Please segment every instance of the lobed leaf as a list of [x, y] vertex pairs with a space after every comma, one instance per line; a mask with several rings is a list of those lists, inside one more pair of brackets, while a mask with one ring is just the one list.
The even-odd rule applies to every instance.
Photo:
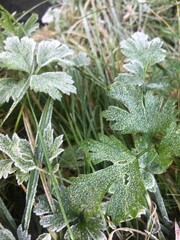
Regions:
[[13, 162], [11, 160], [7, 159], [3, 160], [0, 160], [0, 179], [3, 178], [7, 179], [5, 178], [7, 178], [9, 174], [11, 174], [15, 171], [12, 167]]
[[154, 134], [163, 130], [168, 127], [170, 123], [174, 120], [175, 116], [175, 112], [174, 110], [175, 106], [173, 101], [169, 100], [163, 104], [163, 97], [155, 96], [150, 92], [143, 93], [143, 89], [139, 87], [128, 85], [122, 85], [118, 82], [117, 82], [112, 85], [110, 91], [110, 95], [114, 98], [122, 102], [126, 109], [121, 108], [116, 106], [109, 106], [108, 110], [104, 111], [103, 116], [108, 120], [113, 121], [112, 129], [121, 131], [123, 133], [147, 133]]
[[21, 139], [15, 134], [13, 135], [12, 140], [6, 135], [0, 134], [0, 150], [8, 156], [14, 163], [22, 172], [26, 173], [35, 168], [34, 159], [29, 143], [25, 140]]
[[145, 203], [144, 197], [145, 191], [140, 175], [138, 163], [135, 159], [128, 164], [117, 164], [84, 176], [81, 176], [74, 180], [72, 185], [67, 190], [69, 194], [71, 205], [73, 210], [78, 213], [83, 212], [87, 217], [92, 215], [97, 214], [98, 210], [103, 198], [108, 191], [108, 190], [115, 182], [118, 187], [112, 196], [108, 204], [107, 209], [107, 214], [111, 216], [114, 222], [118, 224], [121, 221], [136, 217], [138, 215], [143, 212]]
[[5, 45], [4, 47], [5, 51], [0, 53], [0, 64], [4, 67], [5, 67], [9, 69], [24, 71], [28, 73], [32, 73], [34, 66], [34, 55], [35, 47], [36, 43], [35, 42], [32, 38], [24, 37], [21, 39], [15, 36], [16, 37], [9, 37], [4, 41]]
[[61, 61], [68, 56], [72, 55], [73, 51], [69, 49], [65, 44], [61, 45], [61, 43], [57, 40], [48, 41], [50, 40], [44, 40], [39, 43], [37, 53], [37, 61], [39, 68], [43, 67], [47, 65], [52, 62], [57, 62]]
[[50, 163], [51, 161], [52, 163], [52, 160], [59, 156], [59, 155], [65, 150], [59, 147], [62, 145], [63, 139], [63, 135], [61, 135], [54, 140], [53, 135], [53, 130], [50, 122], [47, 127], [47, 128], [44, 129], [43, 134], [43, 138], [44, 142], [43, 142], [47, 150], [48, 155]]
[[[46, 198], [44, 196], [40, 196], [39, 198], [38, 196], [38, 202], [34, 209], [35, 214], [38, 215], [44, 215], [41, 217], [40, 224], [45, 228], [49, 228], [49, 230], [54, 232], [54, 231], [58, 232], [62, 230], [65, 226], [66, 228], [66, 223], [64, 220], [63, 214], [59, 211], [59, 207], [58, 202], [54, 199], [53, 199], [56, 210], [54, 213], [51, 212], [48, 205], [49, 205]], [[64, 191], [60, 193], [64, 209], [65, 210], [68, 221], [69, 222], [70, 222], [74, 221], [77, 217], [71, 209], [69, 203], [69, 201], [67, 197], [67, 195]]]
[[131, 61], [133, 60], [138, 61], [142, 64], [144, 68], [154, 65], [154, 64], [164, 60], [166, 54], [165, 50], [161, 48], [163, 43], [159, 38], [155, 38], [152, 40], [148, 41], [148, 36], [141, 32], [137, 32], [132, 35], [132, 37], [122, 41], [120, 44], [121, 50], [123, 54], [127, 57], [127, 61]]
[[90, 153], [91, 159], [94, 164], [97, 164], [103, 161], [109, 161], [113, 163], [129, 163], [129, 162], [134, 160], [135, 158], [135, 156], [133, 156], [129, 149], [126, 148], [116, 137], [112, 136], [109, 137], [105, 135], [100, 135], [99, 137], [99, 141], [91, 140], [85, 145], [85, 147]]
[[[23, 90], [26, 83], [22, 80], [16, 81], [12, 79], [8, 78], [4, 79], [0, 79], [0, 104], [2, 104], [6, 102], [10, 102], [9, 101], [11, 97], [13, 100], [13, 101], [17, 101], [19, 99], [20, 93]], [[23, 91], [23, 96], [25, 93], [25, 91]], [[27, 91], [27, 88], [26, 89]]]
[[[71, 226], [71, 228], [73, 235], [76, 240], [98, 240], [105, 240], [107, 239], [105, 235], [102, 230], [104, 230], [104, 226], [102, 222], [99, 218], [91, 218], [87, 221], [85, 220], [82, 222], [80, 222], [76, 224]], [[70, 236], [68, 231], [66, 231], [66, 233], [64, 237], [65, 240], [71, 240]]]
[[74, 82], [71, 77], [64, 72], [48, 72], [40, 75], [32, 75], [30, 82], [31, 89], [32, 89], [36, 92], [43, 92], [49, 94], [52, 98], [53, 99], [61, 100], [62, 94], [63, 93], [68, 95], [71, 93], [76, 93], [76, 88], [72, 85]]

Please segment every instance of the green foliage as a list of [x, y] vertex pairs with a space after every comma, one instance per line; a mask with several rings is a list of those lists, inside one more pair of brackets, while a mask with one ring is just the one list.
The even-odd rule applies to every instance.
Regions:
[[[17, 105], [23, 100], [15, 128], [15, 133], [22, 115], [28, 140], [20, 138], [17, 133], [6, 135], [0, 134], [0, 150], [2, 154], [0, 162], [0, 178], [7, 178], [10, 174], [14, 174], [19, 185], [23, 183], [26, 190], [26, 199], [24, 213], [18, 230], [10, 214], [2, 201], [0, 201], [1, 212], [0, 217], [1, 228], [0, 233], [0, 238], [10, 240], [31, 240], [30, 225], [32, 218], [32, 210], [34, 205], [34, 212], [39, 219], [39, 223], [44, 229], [41, 233], [38, 225], [39, 235], [36, 240], [64, 239], [69, 240], [106, 240], [113, 223], [117, 225], [124, 221], [127, 226], [128, 221], [138, 217], [142, 214], [151, 215], [146, 232], [149, 237], [153, 237], [153, 227], [149, 226], [156, 223], [159, 227], [159, 220], [154, 221], [155, 207], [150, 214], [146, 201], [147, 196], [149, 202], [151, 194], [160, 196], [157, 185], [155, 175], [164, 173], [170, 165], [180, 157], [180, 130], [177, 124], [177, 115], [175, 102], [159, 95], [159, 90], [163, 90], [167, 87], [178, 88], [179, 80], [178, 64], [173, 64], [171, 71], [165, 69], [161, 63], [165, 58], [166, 52], [162, 47], [162, 41], [158, 38], [148, 41], [148, 36], [141, 32], [136, 33], [126, 40], [121, 41], [120, 45], [121, 51], [125, 56], [124, 71], [117, 76], [119, 70], [119, 56], [117, 50], [111, 42], [112, 38], [109, 34], [109, 30], [119, 29], [120, 35], [126, 31], [118, 23], [118, 19], [113, 7], [101, 12], [98, 17], [102, 19], [105, 24], [98, 22], [96, 31], [91, 24], [96, 20], [96, 8], [93, 14], [94, 19], [85, 16], [84, 7], [79, 3], [86, 35], [86, 41], [80, 41], [81, 48], [83, 42], [90, 44], [92, 66], [88, 67], [90, 60], [85, 53], [79, 53], [75, 56], [73, 51], [59, 40], [44, 40], [39, 43], [29, 36], [38, 28], [37, 15], [33, 14], [26, 23], [20, 23], [4, 9], [0, 7], [1, 14], [0, 23], [3, 33], [1, 37], [4, 41], [0, 47], [0, 65], [3, 77], [0, 81], [0, 105], [14, 101], [3, 122], [7, 119]], [[58, 124], [53, 123], [54, 131], [52, 125], [53, 100], [62, 100], [62, 95], [76, 93], [73, 78], [76, 82], [78, 97], [68, 97], [60, 104], [60, 108], [64, 108], [64, 115], [54, 106]], [[63, 167], [61, 155], [67, 145], [66, 160], [73, 170], [75, 175], [84, 172], [89, 173], [67, 180], [66, 174], [72, 174], [66, 169], [61, 173], [59, 167]], [[96, 124], [94, 119], [98, 116], [102, 109], [106, 109], [101, 116], [110, 121], [110, 129], [106, 128], [100, 115], [100, 124]], [[148, 16], [143, 4], [136, 3], [134, 23], [136, 21], [136, 7], [140, 9], [139, 17]], [[162, 198], [160, 210], [165, 221], [169, 221]], [[161, 69], [163, 77], [157, 82], [154, 73], [156, 69]], [[63, 147], [63, 135], [57, 134], [63, 120], [65, 124], [62, 128], [66, 140]], [[115, 83], [110, 85], [108, 97], [103, 91], [108, 87], [104, 84], [112, 82], [115, 75]], [[108, 43], [95, 34], [100, 28], [104, 39], [108, 35]], [[82, 34], [76, 34], [75, 29], [80, 23], [73, 25], [74, 40], [70, 43], [76, 42], [76, 37]], [[77, 144], [84, 139], [82, 146], [77, 155]], [[98, 9], [103, 9], [101, 1], [97, 2]], [[39, 110], [46, 101], [40, 118]], [[127, 236], [119, 234], [119, 238], [129, 238]], [[141, 29], [141, 19], [139, 19], [138, 29]], [[160, 228], [157, 236], [162, 239]], [[48, 100], [43, 98], [45, 93], [49, 96]], [[43, 191], [46, 195], [35, 196]], [[72, 30], [67, 31], [68, 39]], [[88, 140], [91, 135], [96, 140]], [[69, 125], [72, 131], [69, 137]], [[109, 45], [113, 51], [108, 52]], [[84, 147], [85, 156], [81, 153]], [[73, 157], [73, 165], [69, 162]], [[100, 86], [101, 91], [95, 89]], [[174, 199], [176, 194], [171, 194]], [[96, 133], [100, 130], [101, 134]]]
[[[12, 140], [7, 136], [5, 136], [2, 134], [0, 134], [0, 150], [8, 156], [9, 156], [15, 165], [17, 167], [24, 173], [26, 173], [34, 169], [35, 167], [33, 154], [30, 146], [28, 142], [25, 140], [20, 139], [16, 134], [13, 135]], [[10, 168], [10, 172], [12, 171]]]
[[174, 119], [175, 113], [174, 108], [175, 110], [174, 102], [169, 100], [164, 103], [163, 97], [155, 96], [149, 91], [144, 93], [143, 89], [139, 87], [128, 85], [123, 85], [119, 82], [115, 82], [111, 87], [110, 91], [110, 95], [114, 98], [123, 103], [126, 109], [123, 109], [116, 106], [110, 106], [103, 114], [104, 117], [111, 121], [116, 121], [112, 126], [112, 130], [118, 130], [125, 134], [132, 133], [148, 133], [153, 135], [156, 133], [161, 131], [168, 126]]
[[61, 100], [62, 95], [61, 92], [65, 94], [76, 93], [76, 88], [72, 85], [74, 81], [72, 80], [71, 76], [68, 75], [64, 72], [49, 72], [38, 75], [32, 75], [31, 79], [30, 80], [30, 87], [36, 92], [42, 92], [46, 93], [52, 97], [54, 99]]
[[[68, 188], [72, 209], [79, 213], [83, 211], [86, 217], [96, 215], [100, 208], [101, 203], [108, 192], [111, 194], [107, 203], [106, 214], [111, 217], [113, 222], [118, 223], [135, 217], [144, 212], [145, 204], [146, 188], [152, 191], [155, 183], [154, 174], [159, 174], [165, 171], [171, 163], [174, 157], [179, 155], [178, 143], [180, 139], [179, 131], [174, 124], [176, 114], [174, 101], [169, 100], [165, 101], [163, 97], [157, 96], [147, 89], [140, 86], [130, 85], [131, 75], [129, 79], [126, 83], [119, 80], [111, 85], [109, 94], [119, 102], [122, 106], [110, 106], [108, 110], [104, 111], [103, 116], [113, 122], [112, 129], [120, 131], [123, 134], [132, 134], [135, 145], [135, 149], [127, 149], [119, 140], [114, 137], [109, 137], [104, 135], [100, 136], [99, 142], [92, 140], [88, 142], [85, 146], [87, 157], [95, 164], [105, 161], [113, 162], [112, 165], [96, 172], [73, 179], [73, 184]], [[143, 74], [148, 70], [147, 68], [164, 59], [166, 53], [161, 48], [162, 42], [158, 39], [148, 42], [146, 36], [141, 33], [135, 33], [132, 38], [122, 42], [121, 46], [123, 52], [128, 58], [129, 63], [128, 67], [132, 73], [137, 74], [137, 79], [141, 79], [139, 74], [139, 68]], [[163, 136], [158, 140], [158, 134]], [[127, 79], [130, 76], [126, 75]]]

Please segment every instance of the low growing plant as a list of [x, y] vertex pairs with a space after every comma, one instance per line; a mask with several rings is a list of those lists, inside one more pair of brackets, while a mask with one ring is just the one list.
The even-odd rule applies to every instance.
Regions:
[[[158, 94], [158, 90], [163, 88], [163, 83], [157, 84], [151, 83], [149, 71], [154, 65], [164, 60], [166, 54], [162, 47], [162, 41], [158, 38], [149, 41], [147, 35], [141, 32], [137, 32], [130, 38], [121, 42], [121, 50], [126, 57], [125, 72], [119, 74], [114, 83], [110, 86], [109, 95], [116, 100], [117, 105], [110, 106], [107, 110], [103, 112], [103, 117], [109, 121], [112, 130], [122, 136], [131, 135], [131, 141], [127, 144], [114, 135], [99, 134], [99, 141], [90, 140], [82, 144], [87, 158], [92, 168], [92, 173], [73, 178], [71, 186], [65, 187], [62, 180], [58, 182], [59, 162], [59, 155], [65, 150], [61, 147], [63, 140], [63, 135], [54, 138], [51, 124], [53, 107], [53, 100], [61, 100], [62, 94], [77, 93], [72, 78], [66, 72], [58, 70], [69, 62], [68, 58], [73, 52], [65, 45], [61, 45], [58, 40], [44, 41], [37, 43], [30, 37], [22, 37], [12, 36], [5, 39], [3, 49], [0, 54], [0, 63], [2, 68], [11, 70], [6, 78], [0, 80], [0, 103], [3, 104], [11, 99], [13, 103], [3, 122], [7, 119], [17, 105], [22, 102], [21, 113], [28, 107], [33, 116], [36, 127], [36, 138], [32, 138], [32, 129], [28, 121], [24, 121], [28, 139], [21, 139], [15, 132], [11, 137], [0, 133], [0, 149], [3, 154], [0, 163], [0, 177], [7, 178], [9, 174], [15, 174], [18, 184], [27, 183], [26, 204], [21, 224], [17, 229], [14, 221], [5, 206], [1, 203], [4, 209], [3, 213], [6, 218], [8, 227], [1, 226], [0, 235], [2, 240], [30, 240], [29, 228], [33, 206], [35, 215], [40, 216], [40, 225], [46, 228], [46, 232], [37, 237], [37, 240], [48, 240], [61, 238], [74, 240], [107, 239], [108, 229], [104, 216], [111, 220], [116, 225], [135, 218], [147, 212], [147, 200], [149, 196], [149, 192], [153, 192], [157, 199], [165, 224], [169, 225], [169, 219], [156, 182], [155, 175], [165, 172], [175, 158], [180, 157], [180, 129], [176, 122], [176, 103]], [[32, 92], [40, 92], [49, 96], [41, 116], [39, 123], [32, 105]], [[45, 194], [36, 197], [39, 178], [40, 177]], [[93, 165], [100, 167], [102, 162], [106, 162], [106, 168], [95, 171]], [[148, 237], [156, 239], [156, 234], [147, 233]]]

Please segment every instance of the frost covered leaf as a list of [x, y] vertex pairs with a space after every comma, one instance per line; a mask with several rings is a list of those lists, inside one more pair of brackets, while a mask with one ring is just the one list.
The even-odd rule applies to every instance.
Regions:
[[99, 141], [91, 140], [85, 145], [85, 149], [86, 147], [89, 152], [90, 150], [90, 154], [92, 162], [95, 164], [99, 163], [103, 161], [109, 161], [115, 163], [129, 163], [129, 162], [134, 160], [135, 158], [132, 154], [116, 137], [112, 136], [109, 137], [105, 135], [100, 135], [99, 137]]
[[21, 39], [15, 36], [16, 37], [9, 37], [4, 41], [5, 43], [5, 48], [4, 46], [5, 51], [0, 53], [0, 64], [4, 67], [8, 68], [9, 69], [24, 71], [28, 73], [31, 73], [33, 70], [34, 64], [33, 66], [34, 56], [35, 44], [36, 44], [34, 40], [30, 38], [26, 37], [24, 37]]
[[125, 73], [120, 73], [115, 79], [115, 81], [120, 81], [124, 84], [128, 84], [139, 85], [139, 86], [143, 85], [145, 81], [144, 76], [144, 69], [142, 63], [138, 61], [134, 60], [132, 60], [132, 61], [128, 63], [123, 65], [123, 67], [129, 72]]
[[46, 233], [42, 234], [35, 240], [51, 240], [52, 239], [50, 234]]
[[154, 38], [153, 40], [149, 41], [148, 40], [148, 36], [141, 32], [137, 32], [132, 35], [132, 37], [122, 41], [120, 44], [121, 49], [123, 54], [127, 57], [127, 61], [130, 61], [134, 60], [138, 61], [142, 64], [144, 68], [154, 65], [154, 64], [164, 60], [166, 54], [165, 50], [161, 48], [163, 43], [159, 38]]
[[65, 150], [59, 147], [62, 145], [63, 139], [63, 135], [59, 135], [61, 136], [55, 138], [55, 141], [53, 135], [53, 130], [50, 122], [45, 130], [44, 128], [43, 137], [44, 142], [43, 142], [46, 148], [48, 154], [49, 160], [51, 163], [52, 161], [52, 160], [59, 156], [59, 155]]
[[31, 89], [32, 89], [36, 92], [43, 92], [49, 94], [52, 98], [53, 99], [61, 100], [62, 94], [63, 93], [68, 95], [71, 93], [76, 93], [76, 89], [73, 85], [74, 82], [71, 77], [64, 72], [49, 72], [39, 75], [33, 75], [31, 78], [30, 83]]
[[[85, 219], [81, 224], [81, 222], [71, 226], [71, 228], [73, 235], [76, 240], [98, 240], [105, 240], [107, 239], [105, 235], [102, 230], [104, 230], [104, 226], [101, 220], [97, 218], [90, 218], [90, 220], [86, 221]], [[71, 240], [70, 236], [68, 231], [67, 230], [64, 239], [67, 240]]]
[[153, 134], [160, 131], [169, 126], [169, 125], [174, 119], [175, 113], [174, 109], [175, 105], [173, 101], [169, 100], [163, 104], [163, 98], [158, 96], [154, 96], [149, 90], [144, 96], [143, 90], [139, 87], [128, 85], [122, 85], [118, 82], [112, 84], [110, 91], [110, 95], [114, 98], [122, 102], [126, 108], [126, 110], [116, 106], [109, 106], [108, 110], [104, 111], [103, 116], [109, 120], [115, 122], [112, 126], [112, 129], [121, 131], [123, 133], [135, 133], [139, 132], [144, 133], [149, 133]]
[[[24, 80], [16, 81], [12, 79], [8, 78], [6, 79], [0, 79], [0, 104], [2, 104], [6, 102], [10, 102], [9, 101], [11, 97], [13, 100], [13, 101], [17, 101], [19, 99], [20, 93], [24, 88], [25, 84]], [[24, 92], [23, 90], [23, 95], [24, 95], [27, 89], [27, 86]]]
[[[51, 212], [48, 205], [49, 205], [46, 198], [44, 196], [40, 196], [38, 199], [38, 204], [35, 206], [34, 211], [36, 215], [43, 215], [40, 221], [40, 224], [45, 228], [49, 228], [49, 230], [54, 232], [54, 231], [58, 232], [62, 230], [65, 226], [66, 228], [66, 223], [62, 214], [60, 210], [59, 211], [59, 206], [58, 202], [54, 199], [54, 204], [56, 209], [55, 213], [51, 213]], [[63, 191], [61, 192], [60, 192], [63, 205], [67, 218], [68, 222], [74, 221], [77, 216], [73, 213], [70, 207], [68, 197], [67, 199], [67, 194]]]
[[[178, 157], [180, 156], [180, 151], [179, 147], [180, 143], [180, 132], [175, 123], [172, 123], [167, 130], [165, 136], [161, 139], [160, 143], [156, 147], [152, 147], [145, 153], [139, 158], [139, 164], [140, 168], [145, 170], [146, 173], [159, 174], [165, 172], [172, 162], [175, 156]], [[149, 147], [151, 143], [152, 140], [146, 136], [142, 137], [144, 136], [138, 137], [134, 137], [134, 138], [136, 149], [140, 152]], [[148, 179], [152, 182], [150, 179], [152, 177], [146, 175], [146, 177], [143, 172], [143, 179], [145, 176], [146, 180], [146, 184]]]
[[35, 168], [35, 165], [33, 160], [33, 156], [30, 145], [29, 144], [26, 140], [21, 139], [15, 134], [13, 135], [12, 140], [6, 135], [0, 134], [0, 151], [1, 151], [7, 155], [14, 163], [22, 172], [26, 173], [31, 170]]
[[41, 195], [37, 197], [37, 199], [38, 203], [35, 205], [34, 209], [34, 213], [38, 216], [40, 216], [51, 212], [50, 209], [47, 199], [45, 195]]
[[7, 178], [9, 174], [11, 174], [15, 171], [12, 167], [13, 162], [12, 161], [12, 160], [7, 159], [5, 160], [0, 160], [0, 180], [2, 177], [6, 179]]
[[16, 174], [16, 178], [18, 185], [20, 185], [24, 182], [27, 182], [29, 178], [29, 172], [24, 172], [26, 173], [22, 172], [19, 168], [17, 168], [16, 172], [15, 176]]
[[0, 239], [3, 240], [16, 240], [12, 233], [7, 229], [1, 229], [0, 232]]
[[65, 44], [61, 45], [61, 43], [57, 40], [48, 41], [50, 40], [44, 40], [39, 43], [37, 53], [37, 62], [40, 68], [47, 65], [52, 62], [56, 62], [63, 61], [63, 59], [70, 55], [72, 55], [73, 51], [69, 49]]
[[162, 140], [160, 144], [159, 151], [160, 155], [167, 158], [169, 156], [173, 156], [180, 157], [180, 128], [178, 127], [177, 126], [175, 122], [173, 122], [169, 127], [167, 130], [166, 134]]
[[145, 188], [150, 191], [152, 192], [154, 191], [155, 181], [153, 174], [149, 172], [144, 170], [145, 169], [140, 169], [142, 179], [144, 183]]
[[78, 213], [83, 212], [87, 216], [91, 216], [97, 214], [100, 204], [103, 198], [108, 191], [112, 184], [116, 183], [118, 187], [115, 192], [112, 196], [108, 204], [107, 209], [107, 214], [111, 216], [114, 222], [118, 224], [121, 221], [136, 217], [140, 213], [143, 211], [145, 203], [144, 199], [145, 191], [140, 175], [138, 163], [136, 160], [126, 164], [117, 164], [95, 172], [94, 173], [81, 176], [73, 180], [73, 184], [67, 189], [70, 198], [71, 204], [73, 210]]
[[27, 230], [23, 230], [22, 225], [19, 225], [18, 230], [17, 228], [17, 232], [18, 240], [31, 240], [31, 235], [29, 235]]

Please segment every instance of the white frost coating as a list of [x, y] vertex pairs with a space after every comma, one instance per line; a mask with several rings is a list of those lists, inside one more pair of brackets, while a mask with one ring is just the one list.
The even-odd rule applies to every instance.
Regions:
[[61, 46], [61, 43], [57, 40], [51, 40], [53, 41], [47, 40], [43, 40], [45, 41], [40, 42], [38, 46], [37, 55], [37, 62], [40, 68], [41, 67], [45, 66], [52, 62], [56, 62], [60, 61], [68, 56], [72, 55], [73, 53], [73, 51], [69, 49], [69, 47], [63, 44]]
[[33, 160], [33, 156], [29, 143], [25, 140], [19, 138], [17, 134], [14, 134], [11, 141], [11, 139], [6, 135], [5, 137], [3, 134], [0, 134], [0, 150], [6, 154], [14, 163], [18, 168], [20, 168], [23, 173], [26, 173], [35, 168], [35, 165]]
[[1, 229], [0, 232], [0, 239], [3, 240], [16, 240], [14, 236], [12, 234], [8, 229]]
[[71, 93], [76, 93], [76, 89], [75, 86], [73, 86], [74, 81], [73, 81], [71, 76], [68, 75], [64, 72], [48, 72], [40, 75], [32, 75], [31, 79], [30, 80], [30, 87], [36, 92], [43, 92], [48, 94], [54, 99], [61, 100], [62, 94], [63, 93], [68, 95]]
[[35, 240], [51, 240], [52, 239], [50, 234], [44, 233], [46, 234], [42, 234]]
[[163, 61], [165, 57], [166, 53], [166, 51], [165, 50], [161, 48], [163, 43], [159, 38], [154, 38], [153, 40], [149, 41], [148, 40], [148, 36], [142, 32], [137, 32], [132, 35], [132, 37], [122, 41], [120, 44], [121, 49], [124, 54], [127, 58], [127, 61], [131, 61], [134, 60], [138, 61], [142, 63], [144, 67], [151, 66], [158, 62]]
[[30, 73], [33, 71], [34, 65], [33, 66], [34, 58], [34, 52], [36, 43], [35, 42], [32, 38], [24, 37], [21, 39], [20, 39], [17, 37], [8, 37], [4, 42], [5, 44], [5, 48], [4, 46], [5, 51], [1, 53], [0, 54], [0, 64], [5, 67], [9, 69], [24, 71], [28, 73]]
[[7, 179], [5, 178], [7, 178], [9, 174], [11, 174], [16, 170], [13, 170], [12, 166], [13, 162], [11, 160], [5, 159], [7, 160], [0, 160], [0, 179], [3, 178]]
[[124, 133], [135, 133], [139, 132], [148, 133], [154, 133], [164, 129], [164, 127], [168, 126], [174, 118], [174, 103], [170, 100], [166, 102], [163, 106], [161, 106], [162, 102], [162, 98], [158, 96], [154, 96], [151, 92], [146, 92], [145, 96], [142, 89], [132, 85], [122, 85], [118, 82], [116, 82], [111, 85], [110, 94], [112, 97], [122, 102], [128, 110], [125, 110], [116, 106], [110, 106], [103, 114], [104, 117], [111, 121], [115, 121], [116, 122], [112, 125], [112, 129], [121, 131]]
[[59, 155], [65, 150], [59, 147], [62, 145], [63, 141], [63, 135], [61, 135], [54, 140], [53, 134], [53, 130], [51, 126], [51, 123], [49, 123], [46, 129], [44, 129], [43, 135], [44, 145], [46, 146], [47, 152], [49, 159], [50, 162], [52, 162], [52, 160], [59, 156]]
[[17, 232], [18, 240], [31, 240], [31, 235], [29, 235], [27, 230], [23, 230], [22, 225], [19, 225], [18, 230], [17, 228]]

